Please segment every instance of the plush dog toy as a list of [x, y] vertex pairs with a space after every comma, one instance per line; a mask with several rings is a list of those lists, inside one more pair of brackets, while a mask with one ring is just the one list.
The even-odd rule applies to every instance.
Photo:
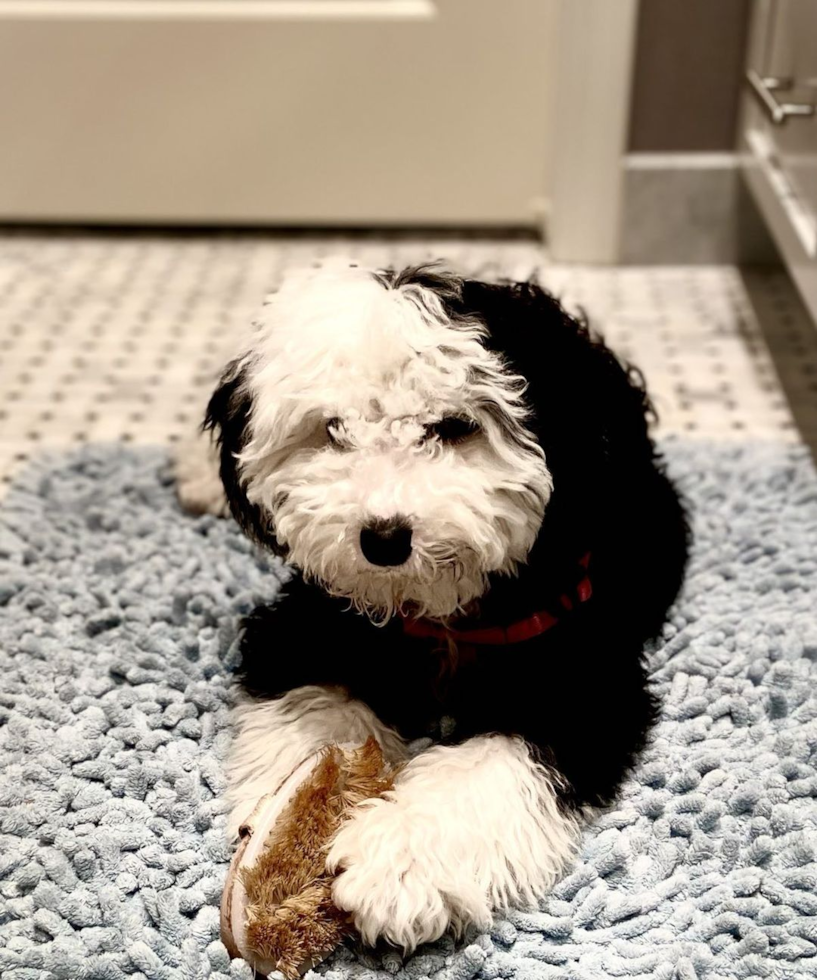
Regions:
[[353, 929], [349, 915], [335, 907], [330, 896], [333, 877], [325, 870], [327, 845], [351, 809], [363, 800], [379, 797], [392, 786], [392, 777], [377, 742], [372, 737], [360, 747], [331, 745], [308, 757], [273, 792], [263, 797], [241, 828], [239, 845], [232, 861], [222, 899], [221, 916], [222, 938], [231, 956], [241, 956], [264, 976], [277, 969], [287, 978], [297, 978], [326, 957]]

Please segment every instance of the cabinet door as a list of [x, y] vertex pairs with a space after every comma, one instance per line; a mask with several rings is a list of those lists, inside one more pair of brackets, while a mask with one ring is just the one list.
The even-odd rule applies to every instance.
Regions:
[[[786, 87], [780, 94], [781, 100], [817, 105], [817, 2], [813, 0], [777, 0], [772, 27], [771, 45], [768, 58], [768, 75], [791, 80], [791, 87]], [[792, 189], [817, 225], [817, 112], [810, 116], [790, 117], [786, 124], [768, 127], [778, 159], [791, 184]]]
[[[740, 131], [744, 170], [747, 182], [777, 242], [786, 263], [813, 315], [817, 318], [817, 108], [809, 112], [809, 107], [817, 107], [817, 2], [813, 0], [755, 0], [747, 59], [747, 71], [754, 74], [755, 86], [747, 86]], [[791, 114], [775, 117], [774, 102], [801, 107]], [[762, 81], [766, 91], [766, 100], [758, 96], [757, 81]]]
[[539, 226], [548, 186], [547, 162], [552, 134], [550, 99], [555, 64], [556, 0], [0, 0], [0, 219], [160, 222], [257, 222], [295, 225], [500, 224]]

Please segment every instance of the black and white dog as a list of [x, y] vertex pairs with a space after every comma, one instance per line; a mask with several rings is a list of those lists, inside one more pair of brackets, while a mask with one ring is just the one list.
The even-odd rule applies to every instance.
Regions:
[[[292, 563], [298, 573], [276, 604], [258, 609], [243, 624], [243, 680], [249, 696], [237, 710], [237, 733], [230, 777], [233, 832], [257, 802], [317, 746], [376, 737], [389, 758], [404, 765], [388, 798], [363, 804], [335, 838], [328, 855], [328, 867], [340, 870], [333, 899], [350, 913], [366, 942], [382, 937], [407, 949], [467, 923], [488, 924], [492, 908], [533, 902], [553, 884], [573, 854], [582, 815], [611, 799], [644, 740], [655, 711], [642, 659], [645, 642], [658, 633], [682, 580], [689, 537], [684, 513], [647, 433], [648, 402], [640, 377], [536, 284], [491, 284], [454, 277], [434, 266], [375, 272], [343, 264], [291, 274], [267, 303], [251, 337], [228, 368], [210, 402], [206, 425], [216, 432], [221, 478], [232, 513], [248, 534]], [[219, 496], [187, 472], [181, 496], [214, 510]], [[404, 740], [436, 732], [432, 747], [408, 759]]]

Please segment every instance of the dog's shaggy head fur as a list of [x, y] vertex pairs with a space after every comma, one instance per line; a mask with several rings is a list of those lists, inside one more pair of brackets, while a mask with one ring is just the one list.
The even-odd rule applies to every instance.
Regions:
[[459, 315], [449, 306], [461, 296], [460, 282], [430, 269], [413, 269], [396, 276], [343, 265], [291, 274], [269, 299], [245, 353], [232, 365], [210, 408], [209, 420], [220, 425], [226, 451], [227, 483], [234, 512], [256, 537], [282, 551], [306, 575], [378, 620], [404, 609], [435, 618], [453, 615], [485, 591], [489, 573], [512, 574], [527, 557], [539, 531], [552, 486], [544, 452], [526, 424], [525, 381], [484, 345], [486, 326], [476, 315]]
[[[397, 612], [440, 619], [474, 613], [474, 601], [489, 593], [496, 606], [505, 581], [524, 570], [538, 597], [546, 591], [550, 572], [576, 562], [583, 549], [593, 550], [596, 575], [623, 573], [628, 552], [648, 547], [656, 498], [672, 493], [656, 469], [647, 430], [648, 402], [638, 373], [621, 365], [599, 339], [534, 283], [489, 284], [457, 277], [432, 266], [378, 272], [338, 263], [289, 274], [266, 304], [245, 347], [228, 368], [210, 403], [206, 425], [217, 430], [221, 448], [221, 475], [233, 513], [249, 534], [288, 559], [332, 595], [344, 597], [375, 621], [384, 621]], [[674, 579], [660, 590], [671, 598], [679, 582], [672, 554], [665, 559]], [[514, 600], [524, 601], [524, 581], [514, 580]]]

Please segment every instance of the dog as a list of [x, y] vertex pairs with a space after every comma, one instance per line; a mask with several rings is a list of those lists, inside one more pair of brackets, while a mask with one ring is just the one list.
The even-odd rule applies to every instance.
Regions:
[[[201, 511], [229, 509], [250, 538], [290, 562], [295, 571], [281, 598], [246, 617], [241, 636], [241, 679], [247, 695], [235, 711], [236, 733], [230, 773], [230, 829], [233, 835], [256, 801], [322, 744], [377, 739], [388, 761], [401, 767], [391, 793], [360, 806], [330, 844], [326, 866], [337, 874], [332, 899], [350, 913], [365, 943], [385, 940], [407, 951], [450, 930], [489, 926], [493, 910], [534, 903], [549, 891], [573, 856], [583, 819], [611, 801], [646, 738], [657, 707], [645, 674], [644, 646], [659, 634], [683, 578], [690, 536], [685, 512], [647, 430], [652, 411], [641, 376], [535, 282], [487, 283], [458, 276], [437, 265], [382, 270], [333, 263], [288, 274], [209, 399], [205, 426], [214, 436], [209, 458], [183, 465], [181, 494]], [[411, 755], [409, 741], [432, 737], [426, 750]], [[223, 492], [212, 484], [217, 463]]]

